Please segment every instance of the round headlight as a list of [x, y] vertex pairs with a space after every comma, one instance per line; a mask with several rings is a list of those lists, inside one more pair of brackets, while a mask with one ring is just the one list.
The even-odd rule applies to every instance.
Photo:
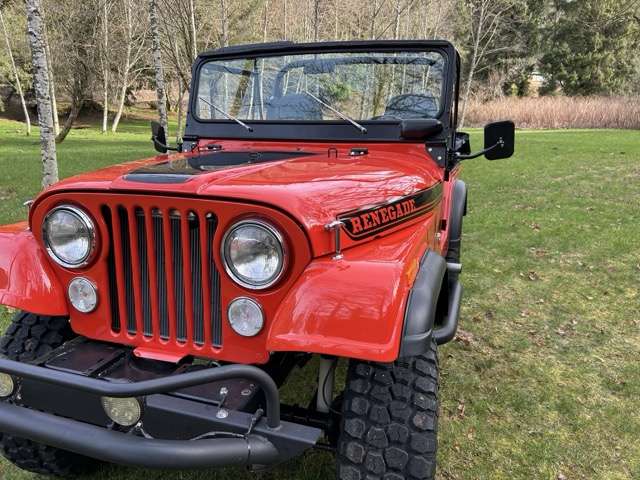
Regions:
[[8, 397], [14, 393], [15, 385], [12, 377], [5, 373], [0, 373], [0, 398], [4, 398]]
[[226, 233], [222, 243], [222, 255], [227, 273], [240, 285], [252, 289], [260, 289], [267, 288], [277, 282], [284, 270], [284, 249], [282, 236], [276, 229], [267, 223], [257, 220], [248, 220], [237, 223]]
[[142, 415], [142, 408], [139, 401], [135, 398], [124, 398], [102, 397], [101, 402], [104, 410], [108, 417], [115, 423], [122, 426], [129, 427], [135, 425], [140, 419]]
[[72, 206], [62, 206], [54, 209], [46, 216], [43, 226], [43, 237], [47, 251], [53, 260], [66, 268], [78, 268], [86, 265], [90, 260], [95, 248], [95, 226], [89, 215], [82, 210]]
[[89, 313], [96, 309], [98, 301], [98, 296], [96, 288], [87, 278], [77, 277], [70, 282], [68, 289], [69, 300], [75, 309], [82, 313]]
[[264, 316], [260, 305], [256, 302], [248, 298], [241, 297], [236, 299], [231, 302], [228, 308], [228, 319], [230, 324], [234, 331], [240, 335], [247, 337], [251, 337], [257, 335], [261, 330], [264, 324]]

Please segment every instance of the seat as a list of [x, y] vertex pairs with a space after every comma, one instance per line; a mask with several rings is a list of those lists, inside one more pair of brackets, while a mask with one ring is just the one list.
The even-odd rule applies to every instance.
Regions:
[[321, 105], [307, 95], [300, 93], [291, 93], [278, 98], [273, 98], [267, 106], [267, 120], [322, 120], [323, 117]]
[[386, 107], [383, 118], [414, 119], [434, 118], [438, 115], [439, 108], [437, 99], [431, 96], [418, 94], [403, 94], [391, 98]]

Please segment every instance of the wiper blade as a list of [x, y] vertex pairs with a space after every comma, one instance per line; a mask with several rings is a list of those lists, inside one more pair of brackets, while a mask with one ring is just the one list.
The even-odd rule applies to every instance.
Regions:
[[365, 127], [343, 113], [334, 108], [323, 101], [319, 98], [304, 89], [303, 92], [309, 96], [317, 102], [330, 110], [337, 115], [342, 119], [350, 123], [361, 131], [362, 134], [366, 134], [367, 130]]
[[198, 96], [199, 99], [218, 112], [223, 115], [227, 118], [237, 123], [246, 129], [250, 132], [253, 132], [253, 128], [242, 121], [213, 104], [208, 101], [202, 96]]

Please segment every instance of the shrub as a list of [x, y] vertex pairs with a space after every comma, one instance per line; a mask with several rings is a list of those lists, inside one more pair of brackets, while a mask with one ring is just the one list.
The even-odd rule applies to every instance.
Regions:
[[527, 98], [507, 97], [487, 102], [470, 101], [466, 122], [467, 126], [482, 126], [492, 121], [508, 119], [512, 119], [518, 128], [540, 128], [544, 129], [573, 128], [601, 128], [640, 129], [640, 99], [636, 97], [582, 97], [546, 96], [545, 97]]

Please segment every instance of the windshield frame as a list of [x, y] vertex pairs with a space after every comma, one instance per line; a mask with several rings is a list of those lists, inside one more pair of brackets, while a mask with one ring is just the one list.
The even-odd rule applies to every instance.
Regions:
[[[191, 112], [197, 112], [198, 91], [200, 72], [204, 65], [214, 61], [219, 61], [284, 56], [303, 54], [326, 54], [359, 53], [365, 55], [373, 53], [433, 52], [442, 55], [444, 63], [440, 105], [440, 110], [436, 118], [444, 127], [439, 137], [446, 139], [450, 129], [453, 103], [453, 89], [456, 77], [457, 54], [452, 44], [445, 41], [436, 41], [385, 40], [379, 41], [324, 42], [320, 43], [297, 44], [289, 42], [280, 42], [273, 44], [244, 45], [224, 48], [201, 54], [194, 65], [192, 79], [190, 101], [184, 137], [211, 138], [249, 139], [256, 140], [328, 140], [351, 141], [403, 141], [400, 135], [401, 120], [358, 120], [369, 132], [364, 135], [343, 120], [242, 120], [254, 129], [250, 132], [231, 120], [199, 118]], [[295, 129], [287, 128], [295, 124]]]

